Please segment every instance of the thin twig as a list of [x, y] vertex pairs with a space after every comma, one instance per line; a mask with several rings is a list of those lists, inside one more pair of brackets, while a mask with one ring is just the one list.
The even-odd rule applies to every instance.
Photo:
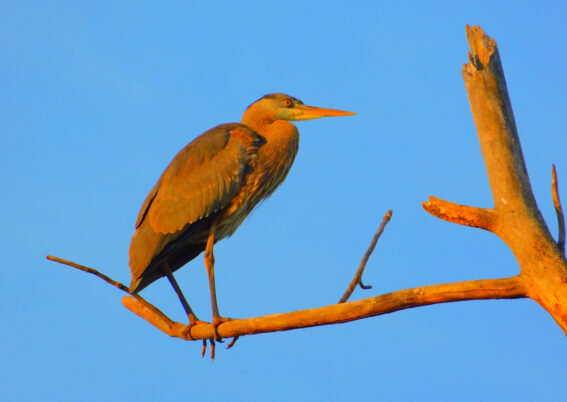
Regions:
[[[73, 267], [80, 270], [94, 275], [102, 279], [106, 282], [125, 292], [130, 294], [128, 287], [121, 283], [112, 279], [104, 274], [93, 268], [87, 267], [77, 263], [57, 257], [49, 255], [45, 256], [49, 260]], [[145, 305], [147, 305], [150, 310], [159, 315], [163, 315], [164, 314], [148, 302], [138, 295], [132, 295], [137, 300]], [[211, 351], [211, 359], [215, 359], [215, 343], [213, 339], [210, 339]], [[203, 339], [202, 358], [205, 354], [207, 345], [207, 339]], [[166, 333], [169, 330], [165, 328], [159, 328]], [[193, 340], [190, 333], [188, 334], [189, 340]], [[231, 342], [232, 346], [235, 342]]]
[[49, 260], [73, 267], [80, 270], [94, 275], [102, 279], [108, 283], [127, 293], [130, 293], [128, 287], [121, 283], [116, 281], [105, 275], [96, 270], [97, 269], [87, 267], [55, 256], [48, 255], [45, 257]]
[[373, 252], [378, 240], [392, 216], [393, 212], [392, 210], [388, 210], [383, 219], [376, 233], [373, 238], [371, 243], [368, 249], [363, 257], [356, 273], [354, 277], [346, 291], [339, 301], [340, 304], [346, 302], [353, 292], [357, 285], [360, 285], [362, 289], [370, 289], [371, 286], [362, 284], [362, 275], [369, 258], [372, 253]]
[[563, 212], [559, 195], [558, 184], [556, 169], [555, 165], [552, 163], [552, 195], [555, 208], [557, 216], [558, 224], [558, 238], [557, 243], [562, 253], [565, 254], [565, 220]]

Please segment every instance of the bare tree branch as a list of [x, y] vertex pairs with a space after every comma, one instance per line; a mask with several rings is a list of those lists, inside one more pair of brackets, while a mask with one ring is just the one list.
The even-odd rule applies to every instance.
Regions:
[[346, 302], [353, 292], [357, 285], [359, 285], [364, 289], [370, 289], [373, 287], [362, 284], [362, 275], [367, 263], [370, 256], [374, 250], [378, 240], [392, 216], [393, 212], [392, 210], [388, 210], [383, 219], [376, 233], [373, 238], [369, 247], [362, 259], [357, 271], [353, 279], [344, 294], [339, 301], [340, 304]]
[[45, 256], [47, 259], [61, 264], [70, 266], [80, 270], [94, 275], [102, 279], [108, 283], [127, 293], [129, 293], [128, 287], [121, 283], [116, 281], [105, 275], [99, 272], [98, 270], [81, 265], [74, 262], [57, 257], [50, 255]]
[[423, 205], [426, 210], [436, 216], [452, 222], [487, 229], [498, 235], [510, 248], [518, 260], [521, 270], [520, 278], [524, 283], [527, 296], [536, 301], [551, 314], [563, 330], [567, 333], [567, 263], [550, 233], [537, 204], [531, 188], [504, 76], [503, 69], [495, 41], [484, 33], [480, 27], [466, 27], [467, 35], [471, 50], [468, 63], [463, 68], [463, 75], [488, 175], [494, 201], [494, 208], [490, 210], [478, 210], [471, 207], [457, 206], [448, 202], [432, 198]]
[[492, 231], [497, 223], [497, 214], [491, 209], [479, 208], [457, 204], [434, 197], [430, 196], [428, 201], [422, 204], [424, 209], [431, 214], [439, 218], [450, 222], [473, 227], [481, 228], [490, 231]]
[[[476, 280], [445, 284], [426, 286], [398, 291], [357, 301], [286, 313], [243, 319], [235, 319], [221, 324], [218, 328], [218, 334], [224, 338], [255, 334], [342, 323], [389, 313], [410, 308], [434, 304], [468, 300], [515, 298], [526, 297], [526, 291], [519, 276], [509, 278], [485, 280]], [[185, 330], [187, 325], [172, 320], [156, 307], [138, 295], [124, 297], [121, 302], [128, 309], [168, 335], [186, 340], [213, 339], [215, 330], [211, 324], [194, 325], [189, 335]], [[92, 274], [123, 291], [128, 292], [125, 286], [94, 269], [58, 257], [48, 256], [49, 260], [64, 264]], [[235, 339], [227, 346], [231, 347], [235, 343]]]
[[[434, 304], [468, 300], [525, 298], [525, 290], [522, 282], [518, 276], [511, 278], [469, 281], [420, 287], [398, 291], [382, 295], [351, 302], [331, 305], [323, 307], [245, 319], [236, 319], [221, 324], [218, 328], [218, 332], [221, 337], [230, 337], [288, 330], [325, 325], [342, 323], [389, 313], [410, 308]], [[173, 337], [190, 340], [185, 337], [184, 329], [186, 325], [171, 320], [159, 310], [145, 301], [125, 296], [122, 300], [124, 306], [162, 331]], [[214, 336], [213, 325], [195, 325], [191, 331], [191, 338], [196, 339], [207, 339]]]

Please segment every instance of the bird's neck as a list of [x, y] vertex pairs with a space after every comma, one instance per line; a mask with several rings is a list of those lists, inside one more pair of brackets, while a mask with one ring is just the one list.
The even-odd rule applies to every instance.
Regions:
[[265, 114], [254, 113], [250, 107], [244, 114], [241, 120], [241, 124], [245, 125], [260, 134], [264, 133], [269, 131], [270, 126], [274, 120]]
[[286, 140], [293, 137], [294, 138], [298, 136], [297, 128], [289, 121], [277, 118], [269, 113], [255, 110], [254, 105], [247, 109], [242, 117], [241, 124], [243, 124], [262, 136], [269, 142], [270, 142], [280, 139]]

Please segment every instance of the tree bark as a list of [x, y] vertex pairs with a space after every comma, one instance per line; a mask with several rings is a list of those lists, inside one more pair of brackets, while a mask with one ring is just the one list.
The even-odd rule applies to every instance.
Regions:
[[463, 68], [463, 75], [494, 200], [494, 206], [491, 210], [459, 206], [434, 198], [424, 204], [424, 208], [433, 215], [452, 222], [484, 228], [498, 235], [510, 248], [519, 262], [521, 270], [520, 277], [525, 286], [527, 296], [536, 301], [550, 313], [567, 334], [567, 263], [562, 251], [551, 235], [536, 202], [528, 176], [500, 58], [495, 41], [484, 33], [480, 27], [466, 27], [470, 50], [468, 63]]
[[[398, 291], [347, 303], [342, 303], [311, 309], [244, 319], [236, 319], [221, 324], [218, 328], [218, 334], [224, 338], [263, 333], [281, 331], [347, 322], [416, 307], [434, 304], [468, 300], [525, 298], [525, 291], [522, 281], [517, 277], [486, 280], [477, 280], [426, 286]], [[173, 337], [189, 340], [209, 339], [215, 336], [212, 324], [194, 326], [188, 335], [185, 331], [186, 325], [171, 320], [157, 308], [139, 297], [126, 296], [122, 300], [124, 306], [162, 331]]]

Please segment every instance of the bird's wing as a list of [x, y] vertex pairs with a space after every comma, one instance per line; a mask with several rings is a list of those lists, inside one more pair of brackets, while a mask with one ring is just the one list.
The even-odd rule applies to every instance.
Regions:
[[158, 188], [160, 187], [161, 181], [161, 177], [151, 190], [147, 196], [140, 210], [136, 221], [135, 228], [137, 229], [141, 224], [144, 220], [148, 211], [149, 207], [153, 201], [157, 193]]
[[229, 124], [216, 127], [199, 136], [179, 152], [166, 169], [146, 199], [138, 218], [137, 227], [147, 218], [155, 231], [164, 234], [177, 232], [186, 226], [225, 207], [238, 192], [241, 187], [243, 179], [249, 168], [248, 164], [261, 144], [260, 137], [250, 129], [238, 124]]

